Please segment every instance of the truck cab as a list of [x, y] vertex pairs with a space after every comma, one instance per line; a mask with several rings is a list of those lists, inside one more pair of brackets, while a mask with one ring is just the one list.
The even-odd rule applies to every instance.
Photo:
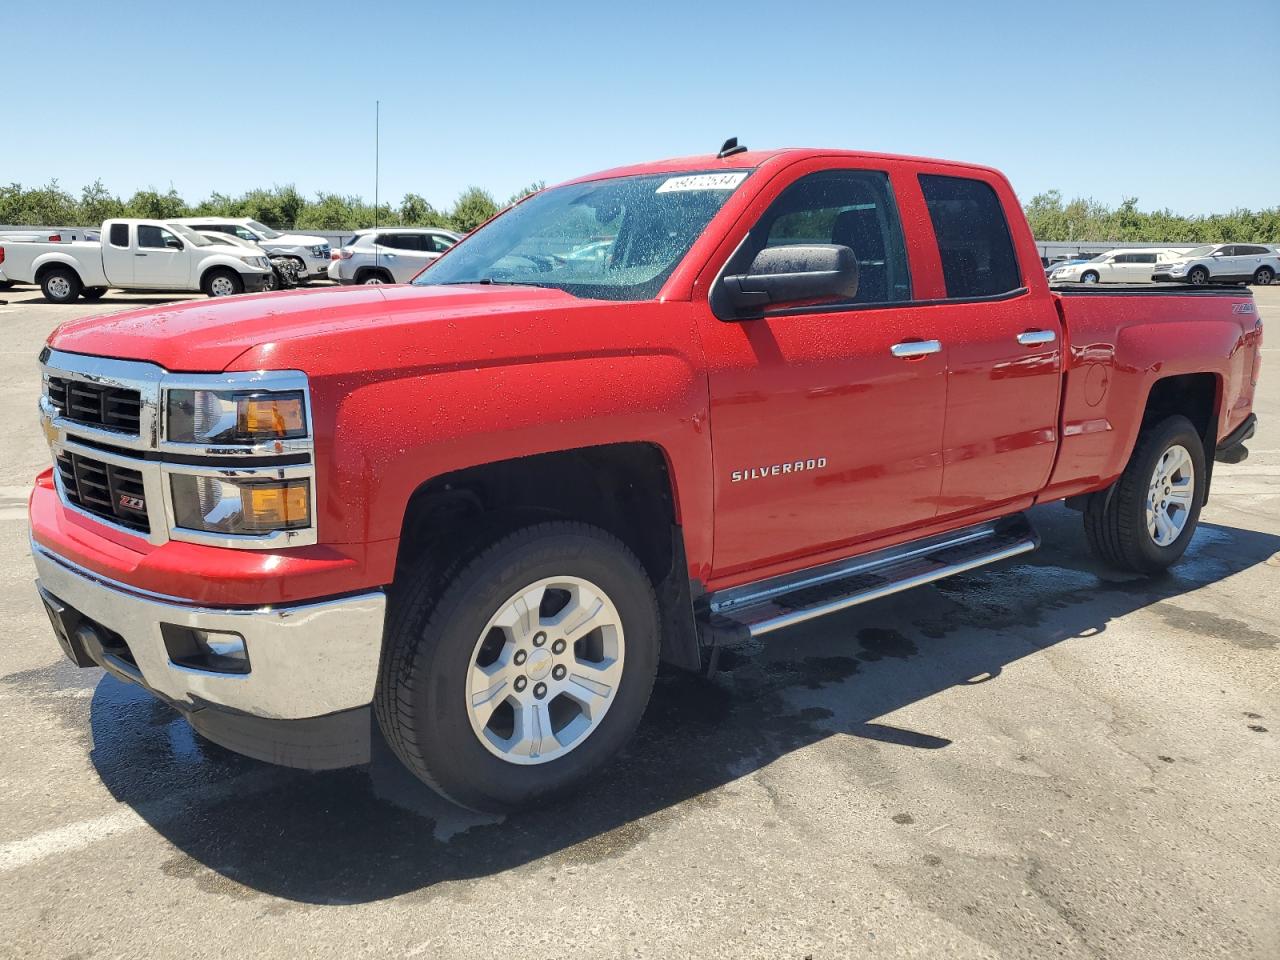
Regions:
[[1217, 463], [1239, 462], [1253, 428], [1262, 329], [1249, 291], [1233, 286], [1049, 285], [1010, 183], [994, 169], [939, 160], [826, 150], [746, 151], [729, 142], [718, 154], [636, 165], [586, 176], [522, 200], [444, 253], [408, 285], [360, 286], [138, 310], [70, 324], [53, 333], [42, 356], [41, 415], [54, 462], [31, 493], [30, 524], [39, 588], [59, 642], [74, 661], [140, 684], [180, 711], [202, 735], [250, 756], [316, 770], [368, 760], [374, 725], [410, 771], [449, 799], [480, 810], [515, 810], [577, 790], [626, 743], [644, 711], [659, 663], [710, 670], [724, 647], [1037, 548], [1026, 507], [1063, 498], [1080, 510], [1091, 548], [1110, 565], [1145, 576], [1177, 563], [1192, 537]]

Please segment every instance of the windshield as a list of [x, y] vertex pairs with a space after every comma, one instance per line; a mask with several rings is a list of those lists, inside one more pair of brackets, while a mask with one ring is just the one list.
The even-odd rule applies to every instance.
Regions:
[[573, 184], [544, 191], [515, 206], [458, 245], [413, 281], [418, 285], [477, 283], [525, 284], [559, 289], [577, 296], [621, 301], [652, 299], [717, 211], [747, 176], [749, 171], [717, 171], [691, 174], [642, 175]]
[[252, 220], [248, 220], [248, 226], [266, 239], [275, 239], [284, 235], [259, 222]]
[[187, 225], [175, 223], [167, 223], [166, 227], [192, 245], [198, 247], [211, 245], [211, 241]]
[[1091, 262], [1096, 263], [1105, 261], [1109, 256], [1111, 256], [1110, 252], [1097, 255], [1087, 262]]
[[1178, 259], [1191, 259], [1198, 258], [1210, 255], [1217, 248], [1216, 245], [1204, 245], [1193, 249], [1183, 254], [1174, 254]]

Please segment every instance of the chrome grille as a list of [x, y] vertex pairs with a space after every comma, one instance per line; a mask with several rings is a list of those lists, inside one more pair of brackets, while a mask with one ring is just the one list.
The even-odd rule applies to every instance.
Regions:
[[61, 410], [64, 418], [73, 422], [120, 431], [137, 436], [140, 428], [141, 394], [136, 390], [52, 376], [48, 378], [47, 394], [51, 403]]
[[142, 475], [138, 470], [96, 460], [82, 454], [62, 450], [57, 453], [55, 460], [64, 495], [70, 503], [89, 513], [133, 530], [149, 533], [150, 527]]

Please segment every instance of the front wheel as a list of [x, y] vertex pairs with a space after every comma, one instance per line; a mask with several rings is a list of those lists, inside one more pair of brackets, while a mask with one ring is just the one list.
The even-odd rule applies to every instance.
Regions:
[[1208, 283], [1210, 278], [1209, 272], [1205, 267], [1197, 266], [1188, 272], [1187, 277], [1188, 281], [1194, 285], [1204, 285]]
[[1099, 558], [1113, 567], [1143, 573], [1155, 573], [1168, 567], [1182, 556], [1193, 536], [1203, 502], [1206, 468], [1202, 439], [1188, 418], [1175, 414], [1143, 430], [1123, 474], [1109, 489], [1091, 495], [1083, 515], [1090, 548]]
[[382, 731], [393, 750], [412, 772], [447, 798], [475, 810], [506, 811], [547, 802], [573, 791], [617, 754], [637, 726], [651, 692], [658, 662], [658, 610], [651, 582], [633, 552], [604, 530], [579, 523], [551, 522], [518, 529], [432, 574], [429, 564], [403, 575], [394, 587], [375, 708]]
[[1253, 282], [1256, 285], [1264, 286], [1272, 284], [1275, 279], [1275, 271], [1271, 268], [1267, 266], [1262, 266], [1254, 273]]
[[81, 297], [87, 301], [95, 302], [101, 299], [107, 293], [108, 287], [86, 287], [81, 292]]
[[221, 297], [235, 295], [243, 292], [244, 287], [242, 279], [236, 271], [224, 268], [214, 270], [205, 276], [202, 286], [205, 294], [210, 297]]
[[1081, 278], [1081, 282], [1088, 284], [1096, 284], [1100, 281], [1100, 277], [1098, 273], [1094, 271], [1086, 271]]

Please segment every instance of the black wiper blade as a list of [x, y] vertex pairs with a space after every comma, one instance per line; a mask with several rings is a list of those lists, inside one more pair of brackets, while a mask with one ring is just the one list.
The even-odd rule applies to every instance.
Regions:
[[529, 281], [501, 280], [486, 277], [472, 280], [450, 281], [443, 282], [433, 285], [491, 285], [524, 286], [543, 288], [550, 288], [554, 285]]

